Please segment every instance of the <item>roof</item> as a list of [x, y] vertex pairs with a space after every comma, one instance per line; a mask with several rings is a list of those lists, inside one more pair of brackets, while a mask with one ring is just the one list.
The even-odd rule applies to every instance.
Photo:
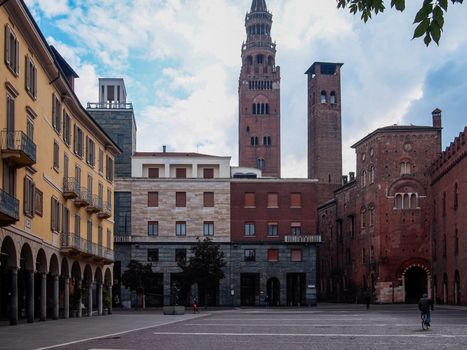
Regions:
[[267, 12], [267, 8], [266, 1], [264, 0], [253, 0], [252, 3], [251, 8], [251, 12]]
[[369, 134], [351, 146], [353, 148], [357, 147], [371, 138], [378, 134], [386, 133], [403, 132], [421, 132], [426, 131], [430, 132], [437, 131], [441, 131], [441, 128], [438, 128], [430, 126], [403, 125], [393, 125], [390, 126], [379, 128]]
[[305, 73], [306, 74], [315, 74], [316, 69], [317, 65], [320, 65], [321, 69], [321, 74], [334, 74], [335, 70], [336, 70], [335, 67], [338, 66], [340, 67], [344, 65], [344, 63], [323, 62], [322, 62], [314, 62], [310, 67]]
[[71, 75], [75, 78], [79, 78], [78, 74], [77, 74], [58, 51], [55, 47], [51, 45], [50, 48], [57, 62], [63, 71], [66, 77], [67, 76]]
[[218, 156], [203, 154], [191, 152], [136, 152], [132, 155], [135, 157], [182, 157], [203, 158], [207, 157], [214, 158], [226, 158], [230, 156]]

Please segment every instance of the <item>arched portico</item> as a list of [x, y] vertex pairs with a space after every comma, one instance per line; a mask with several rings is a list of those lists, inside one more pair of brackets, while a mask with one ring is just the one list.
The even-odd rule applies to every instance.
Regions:
[[13, 239], [6, 235], [1, 242], [0, 259], [1, 263], [0, 268], [0, 315], [1, 319], [8, 319], [11, 325], [16, 325], [18, 321], [18, 270], [19, 266], [18, 261], [18, 254]]

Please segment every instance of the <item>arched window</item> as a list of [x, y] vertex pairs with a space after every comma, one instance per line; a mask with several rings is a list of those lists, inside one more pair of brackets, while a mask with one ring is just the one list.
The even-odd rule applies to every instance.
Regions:
[[332, 105], [336, 104], [336, 92], [334, 91], [333, 90], [330, 94], [330, 104]]
[[257, 64], [263, 64], [264, 58], [265, 57], [261, 54], [260, 54], [256, 56]]
[[402, 194], [396, 194], [395, 199], [395, 208], [398, 209], [403, 209], [403, 205]]
[[375, 181], [375, 167], [372, 165], [370, 168], [370, 184], [373, 184]]
[[261, 158], [257, 159], [257, 168], [261, 170], [263, 170], [265, 167], [265, 160]]
[[455, 183], [454, 188], [454, 199], [453, 206], [454, 210], [457, 210], [458, 208], [458, 183]]
[[374, 256], [374, 246], [371, 246], [370, 251], [370, 262], [373, 262], [375, 257]]
[[459, 243], [458, 230], [456, 227], [455, 231], [454, 244], [454, 255], [457, 256], [459, 255]]
[[370, 207], [369, 210], [369, 226], [374, 226], [375, 219], [374, 212], [374, 207]]
[[446, 234], [444, 234], [443, 237], [443, 257], [445, 258], [447, 255], [447, 245]]
[[361, 173], [361, 186], [364, 187], [366, 186], [366, 172], [364, 169]]
[[400, 165], [400, 173], [401, 177], [403, 175], [411, 174], [411, 163], [408, 161], [402, 161]]
[[361, 227], [362, 229], [366, 227], [366, 210], [367, 209], [363, 208], [361, 210]]
[[416, 209], [418, 206], [417, 195], [414, 193], [413, 192], [410, 196], [410, 208], [412, 209]]
[[321, 91], [321, 95], [320, 100], [322, 104], [326, 104], [327, 102], [327, 96], [326, 91], [322, 90], [324, 91]]
[[268, 146], [272, 145], [271, 144], [271, 137], [269, 136], [264, 136], [263, 139], [263, 145]]
[[255, 115], [257, 114], [257, 108], [256, 110], [257, 105], [255, 104], [253, 104], [252, 109], [252, 114]]
[[403, 208], [405, 209], [409, 209], [410, 207], [410, 195], [406, 193], [403, 196]]
[[[365, 248], [362, 248], [362, 263], [365, 264], [366, 262], [366, 252]], [[365, 283], [366, 285], [366, 280]]]
[[258, 144], [258, 137], [251, 137], [251, 145], [253, 146], [257, 146]]
[[267, 112], [265, 114], [269, 115], [269, 104], [266, 104], [266, 108], [265, 112]]

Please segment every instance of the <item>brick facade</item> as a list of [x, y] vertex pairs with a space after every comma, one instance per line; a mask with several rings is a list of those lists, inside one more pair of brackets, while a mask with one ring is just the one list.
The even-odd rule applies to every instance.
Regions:
[[431, 169], [432, 204], [433, 246], [433, 295], [438, 303], [460, 304], [467, 305], [467, 191], [467, 127], [450, 145], [433, 165]]

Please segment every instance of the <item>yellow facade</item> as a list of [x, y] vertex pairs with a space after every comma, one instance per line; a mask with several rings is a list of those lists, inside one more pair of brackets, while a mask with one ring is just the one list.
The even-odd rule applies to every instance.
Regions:
[[[0, 7], [0, 124], [1, 136], [0, 183], [2, 191], [14, 196], [19, 202], [19, 220], [8, 225], [1, 221], [0, 244], [4, 256], [8, 256], [10, 267], [15, 268], [11, 255], [6, 252], [5, 236], [13, 239], [17, 253], [16, 268], [20, 268], [20, 257], [23, 253], [21, 245], [27, 243], [32, 252], [33, 271], [37, 271], [38, 250], [42, 247], [46, 250], [47, 260], [55, 253], [61, 267], [63, 257], [69, 259], [67, 263], [69, 270], [74, 262], [78, 262], [81, 268], [81, 277], [86, 266], [90, 265], [93, 279], [98, 266], [101, 272], [112, 263], [113, 237], [113, 160], [120, 151], [115, 144], [92, 119], [81, 105], [73, 91], [73, 76], [54, 51], [47, 45], [22, 1], [12, 0]], [[86, 199], [95, 200], [96, 210], [89, 210], [92, 205], [78, 206], [74, 198], [65, 198], [67, 178], [75, 178], [77, 166], [81, 171], [81, 181], [79, 187], [74, 182], [74, 188]], [[87, 251], [86, 247], [73, 247], [73, 242], [64, 242], [71, 237], [76, 241], [75, 214], [80, 216], [80, 236], [83, 242], [92, 243], [93, 249]], [[94, 165], [88, 164], [88, 138], [94, 142]], [[76, 126], [82, 130], [82, 157], [76, 154], [78, 136]], [[64, 114], [69, 115], [70, 127], [68, 145], [65, 141]], [[59, 110], [60, 127], [54, 126], [53, 109]], [[57, 208], [59, 221], [52, 215], [53, 199], [58, 202]], [[59, 98], [61, 108], [53, 107], [53, 95]], [[34, 189], [25, 193], [25, 177], [33, 184], [27, 186]], [[87, 196], [89, 182], [88, 178], [92, 178], [92, 197]], [[88, 221], [92, 222], [92, 240], [89, 234]], [[33, 147], [31, 141], [35, 144], [35, 160], [31, 161]], [[16, 164], [25, 154], [26, 164]], [[31, 69], [31, 64], [35, 67], [36, 79], [31, 79], [34, 74]], [[28, 206], [29, 200], [34, 201], [34, 207]], [[69, 220], [64, 219], [67, 209], [69, 213]], [[102, 155], [102, 170], [98, 159]], [[68, 168], [64, 165], [66, 156], [68, 160]], [[26, 151], [22, 152], [23, 146], [28, 146]], [[11, 106], [14, 99], [14, 114]], [[99, 238], [100, 226], [103, 234]], [[70, 275], [70, 271], [60, 273]], [[53, 220], [60, 224], [54, 226]]]

